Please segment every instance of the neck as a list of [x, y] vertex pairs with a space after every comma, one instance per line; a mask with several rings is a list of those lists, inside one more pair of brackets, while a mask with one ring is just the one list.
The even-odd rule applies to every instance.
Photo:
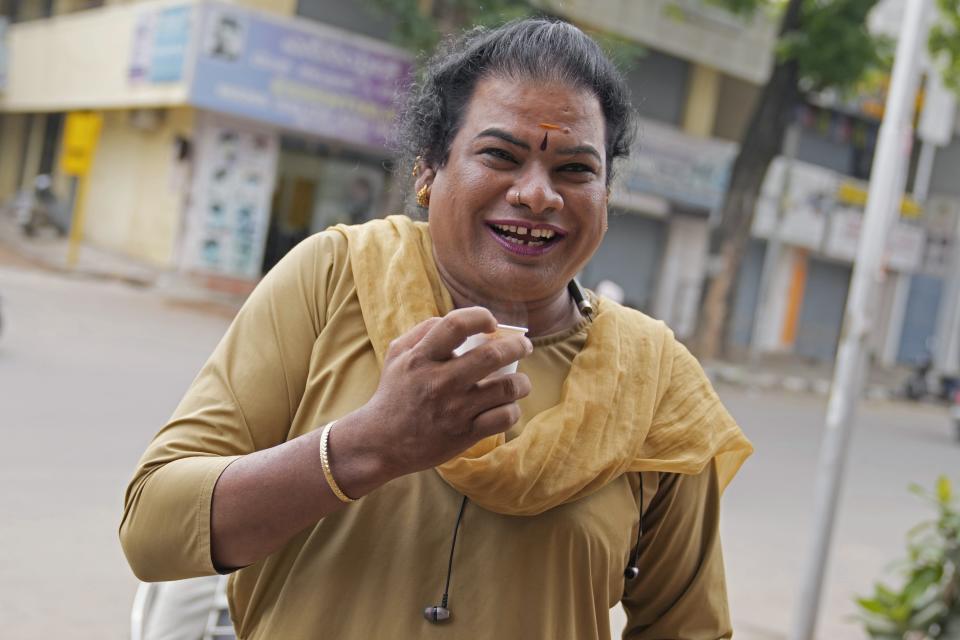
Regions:
[[442, 281], [451, 295], [455, 308], [478, 306], [486, 308], [494, 315], [499, 323], [527, 327], [529, 337], [537, 337], [557, 333], [571, 328], [582, 320], [582, 316], [566, 288], [552, 296], [541, 300], [519, 302], [503, 300], [490, 300], [477, 295], [452, 280], [438, 263], [438, 271]]

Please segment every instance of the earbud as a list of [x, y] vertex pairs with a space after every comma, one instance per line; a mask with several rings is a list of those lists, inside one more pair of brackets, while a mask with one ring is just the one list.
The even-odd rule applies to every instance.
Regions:
[[426, 620], [432, 623], [437, 623], [445, 621], [450, 618], [450, 611], [446, 607], [438, 606], [425, 607], [424, 616]]
[[624, 575], [627, 580], [632, 580], [638, 577], [639, 573], [639, 569], [635, 566], [629, 566], [624, 570]]

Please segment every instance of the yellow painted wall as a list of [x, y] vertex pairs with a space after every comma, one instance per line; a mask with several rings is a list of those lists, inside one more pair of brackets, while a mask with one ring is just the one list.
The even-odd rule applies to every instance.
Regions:
[[682, 128], [687, 133], [702, 137], [708, 137], [712, 135], [717, 114], [721, 75], [716, 69], [698, 64], [694, 64], [689, 77], [687, 99], [683, 117]]
[[83, 11], [46, 19], [10, 25], [8, 38], [9, 54], [8, 84], [4, 92], [0, 93], [0, 111], [62, 111], [85, 108], [104, 108], [149, 105], [178, 105], [186, 102], [187, 88], [183, 82], [166, 85], [129, 83], [128, 78], [132, 40], [139, 16], [169, 4], [184, 4], [184, 0], [164, 0], [157, 2], [117, 5]]
[[85, 238], [95, 244], [162, 267], [172, 267], [174, 249], [179, 230], [185, 185], [175, 185], [174, 145], [177, 134], [192, 139], [193, 110], [188, 108], [168, 109], [161, 125], [150, 131], [139, 130], [130, 124], [131, 111], [125, 110], [105, 112], [103, 128], [91, 171], [86, 212]]
[[296, 12], [297, 0], [236, 0], [236, 4], [245, 6], [262, 11], [285, 16], [295, 16]]

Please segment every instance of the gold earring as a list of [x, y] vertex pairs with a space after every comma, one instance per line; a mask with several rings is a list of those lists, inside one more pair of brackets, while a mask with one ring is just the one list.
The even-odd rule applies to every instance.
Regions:
[[425, 184], [418, 191], [416, 195], [416, 201], [417, 205], [423, 208], [428, 208], [430, 200], [430, 187]]
[[421, 170], [422, 156], [418, 155], [415, 159], [412, 171], [411, 173], [413, 178], [417, 178]]

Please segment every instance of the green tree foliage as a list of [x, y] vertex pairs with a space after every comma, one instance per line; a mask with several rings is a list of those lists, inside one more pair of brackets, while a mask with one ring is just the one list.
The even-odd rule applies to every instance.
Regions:
[[[851, 89], [862, 79], [867, 71], [879, 67], [889, 67], [891, 50], [888, 38], [870, 34], [866, 27], [866, 17], [878, 0], [802, 0], [800, 4], [799, 21], [781, 32], [777, 47], [777, 60], [781, 63], [795, 61], [798, 66], [801, 88], [805, 91], [819, 91], [825, 89]], [[759, 12], [785, 17], [784, 10], [789, 3], [778, 0], [703, 0], [708, 4], [719, 6], [739, 16], [751, 16]], [[960, 0], [937, 0], [957, 4]]]
[[804, 4], [801, 16], [801, 28], [785, 34], [781, 37], [778, 47], [778, 57], [782, 60], [796, 59], [798, 65], [802, 88], [806, 90], [815, 91], [831, 88], [844, 90], [852, 87], [864, 77], [865, 73], [872, 69], [889, 65], [889, 57], [883, 54], [889, 52], [889, 40], [871, 35], [865, 27], [867, 15], [877, 0], [834, 0], [830, 2], [808, 1]]
[[929, 48], [933, 57], [940, 67], [946, 86], [950, 88], [955, 92], [960, 93], [960, 0], [937, 0], [939, 14], [937, 22], [932, 26], [929, 38]]
[[866, 17], [877, 0], [791, 0], [784, 2], [773, 0], [703, 0], [742, 15], [765, 11], [779, 15], [780, 23], [774, 68], [755, 105], [731, 173], [730, 183], [721, 210], [720, 222], [711, 237], [711, 250], [717, 257], [719, 270], [709, 282], [700, 313], [695, 345], [700, 358], [713, 358], [722, 354], [726, 341], [727, 329], [737, 277], [748, 242], [759, 193], [769, 164], [781, 151], [784, 135], [793, 118], [794, 110], [807, 92], [829, 89], [848, 91], [871, 70], [884, 62], [884, 41], [871, 35], [866, 29]]
[[960, 509], [960, 501], [954, 492], [948, 477], [940, 476], [933, 491], [928, 491], [916, 485], [911, 485], [911, 490], [932, 505], [937, 514], [935, 519], [923, 522], [912, 529], [908, 534], [907, 558], [902, 564], [904, 579], [899, 590], [879, 582], [875, 584], [873, 596], [856, 599], [861, 611], [859, 617], [870, 637], [879, 640], [955, 638], [960, 636]]

